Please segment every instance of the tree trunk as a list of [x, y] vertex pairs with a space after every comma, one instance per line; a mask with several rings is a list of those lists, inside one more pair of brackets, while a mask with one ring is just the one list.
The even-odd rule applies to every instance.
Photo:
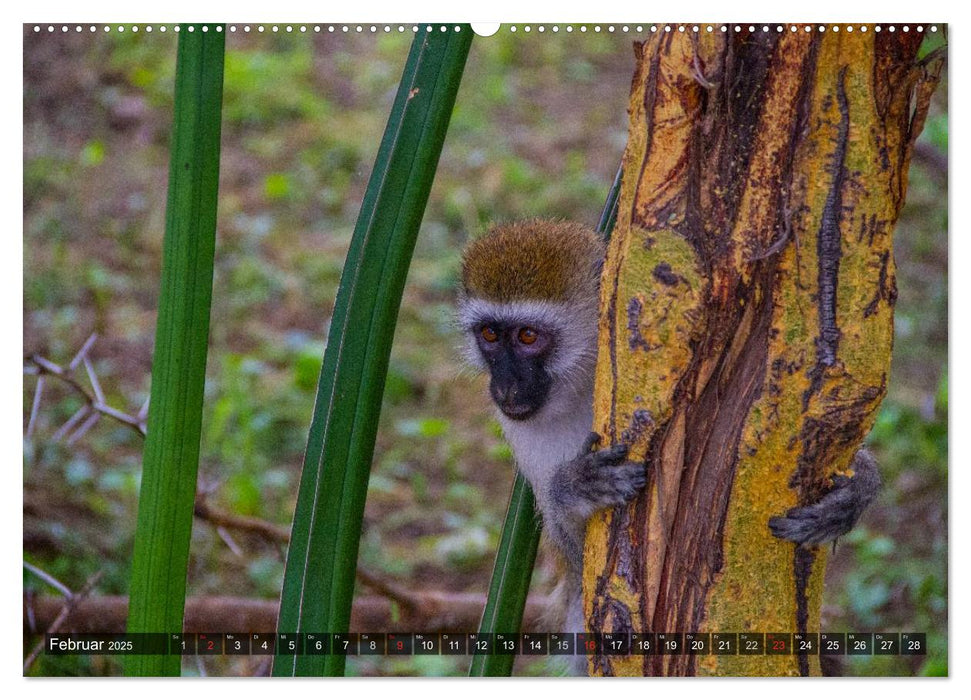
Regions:
[[[808, 31], [801, 26], [768, 32], [659, 32], [635, 48], [637, 61], [629, 106], [630, 124], [618, 218], [603, 272], [594, 428], [610, 441], [630, 443], [632, 458], [647, 460], [649, 480], [645, 492], [632, 506], [596, 515], [587, 531], [583, 596], [589, 630], [596, 632], [818, 632], [826, 548], [801, 548], [772, 538], [768, 518], [820, 498], [836, 473], [846, 473], [885, 393], [891, 354], [896, 289], [891, 235], [905, 195], [909, 158], [944, 60], [916, 61], [922, 33]], [[591, 656], [591, 672], [608, 675], [818, 675], [818, 655], [605, 655]]]

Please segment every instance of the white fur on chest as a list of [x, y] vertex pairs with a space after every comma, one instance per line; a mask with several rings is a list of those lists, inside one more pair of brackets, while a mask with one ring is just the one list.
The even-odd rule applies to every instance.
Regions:
[[499, 418], [505, 435], [513, 450], [519, 470], [530, 483], [542, 509], [547, 501], [550, 483], [558, 465], [576, 458], [592, 426], [592, 389], [588, 392], [582, 392], [569, 398], [550, 402], [539, 415], [528, 421], [516, 421], [508, 418], [500, 413]]

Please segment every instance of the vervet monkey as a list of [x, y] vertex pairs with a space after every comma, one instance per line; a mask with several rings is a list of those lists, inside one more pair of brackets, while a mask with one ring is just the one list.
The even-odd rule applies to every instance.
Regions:
[[[626, 504], [646, 485], [646, 464], [627, 460], [628, 446], [619, 444], [593, 449], [601, 439], [591, 431], [594, 372], [597, 356], [600, 276], [606, 245], [593, 230], [577, 223], [539, 219], [494, 226], [486, 235], [471, 242], [464, 253], [459, 308], [460, 321], [467, 338], [467, 356], [473, 365], [490, 374], [489, 392], [499, 411], [498, 418], [513, 450], [518, 468], [531, 485], [550, 541], [566, 562], [564, 632], [586, 632], [582, 611], [581, 578], [586, 523], [596, 510]], [[809, 546], [831, 541], [850, 530], [878, 490], [881, 482], [874, 459], [861, 449], [853, 465], [855, 477], [836, 477], [834, 489], [815, 504], [790, 510], [785, 516], [771, 518], [768, 524], [774, 536]]]

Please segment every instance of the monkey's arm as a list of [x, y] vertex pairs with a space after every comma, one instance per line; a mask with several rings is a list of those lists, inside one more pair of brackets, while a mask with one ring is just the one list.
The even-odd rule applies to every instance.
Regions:
[[619, 444], [600, 450], [592, 450], [600, 440], [598, 433], [590, 433], [578, 457], [558, 466], [554, 472], [549, 487], [548, 503], [540, 505], [549, 537], [566, 558], [569, 565], [577, 571], [582, 570], [582, 557], [586, 523], [593, 514], [600, 509], [626, 504], [646, 485], [646, 468], [644, 464], [627, 461], [628, 445]]
[[807, 506], [790, 509], [785, 516], [769, 518], [769, 526], [774, 536], [803, 545], [816, 545], [835, 540], [850, 531], [877, 494], [882, 484], [877, 463], [870, 452], [862, 448], [856, 453], [852, 466], [855, 475], [851, 478], [840, 475], [833, 477], [834, 487], [817, 502]]

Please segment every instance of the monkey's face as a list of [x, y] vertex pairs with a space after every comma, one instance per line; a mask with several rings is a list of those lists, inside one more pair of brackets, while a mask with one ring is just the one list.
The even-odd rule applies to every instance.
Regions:
[[545, 366], [556, 342], [550, 330], [537, 326], [486, 320], [471, 329], [475, 336], [477, 345], [490, 372], [490, 393], [495, 403], [506, 416], [515, 420], [526, 420], [540, 410], [546, 402], [551, 387], [551, 377]]

